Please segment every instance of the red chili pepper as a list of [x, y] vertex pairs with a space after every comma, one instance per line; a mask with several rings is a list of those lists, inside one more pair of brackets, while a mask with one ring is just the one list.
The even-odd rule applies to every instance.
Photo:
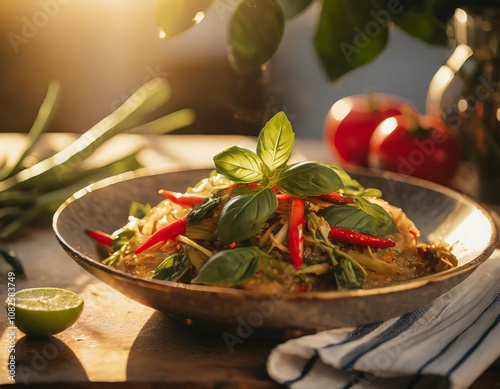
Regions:
[[379, 237], [355, 231], [333, 226], [331, 229], [329, 235], [332, 239], [338, 241], [348, 243], [376, 248], [384, 248], [391, 247], [395, 246], [395, 242], [389, 239]]
[[303, 198], [297, 197], [292, 197], [288, 230], [288, 244], [291, 261], [297, 271], [301, 268], [303, 260], [303, 231], [305, 222], [305, 218], [304, 214], [305, 210], [305, 203]]
[[277, 194], [276, 194], [278, 202], [280, 203], [287, 202], [292, 200], [293, 196], [287, 194], [283, 194], [279, 193]]
[[109, 247], [111, 247], [113, 242], [113, 237], [110, 235], [104, 232], [97, 230], [86, 229], [85, 231], [88, 236], [89, 236], [98, 242]]
[[345, 196], [337, 192], [334, 191], [332, 192], [320, 195], [318, 197], [323, 200], [331, 202], [335, 204], [345, 204], [354, 203], [355, 199], [351, 197], [347, 196]]
[[187, 207], [193, 207], [201, 204], [205, 201], [206, 197], [194, 194], [185, 194], [162, 189], [158, 192], [169, 200], [179, 205]]
[[140, 245], [136, 249], [134, 253], [138, 254], [157, 244], [161, 242], [165, 242], [169, 240], [174, 239], [178, 236], [186, 233], [187, 217], [177, 220], [166, 226], [158, 230], [150, 237]]

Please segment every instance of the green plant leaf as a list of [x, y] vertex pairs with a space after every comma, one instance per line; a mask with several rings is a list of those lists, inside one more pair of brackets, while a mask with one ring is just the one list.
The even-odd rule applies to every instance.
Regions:
[[[440, 0], [415, 0], [411, 1], [406, 0], [401, 2], [404, 12], [392, 14], [394, 23], [403, 30], [414, 37], [429, 44], [440, 45], [446, 45], [449, 39], [446, 33], [446, 22], [439, 19], [436, 15], [445, 11], [442, 7], [444, 1]], [[456, 4], [448, 4], [448, 10], [455, 9]], [[449, 16], [451, 17], [452, 13]]]
[[332, 226], [353, 230], [364, 233], [376, 236], [378, 235], [378, 231], [373, 221], [371, 216], [362, 210], [353, 206], [345, 205], [334, 205], [324, 209], [323, 214], [324, 219]]
[[137, 202], [133, 201], [135, 202], [132, 202], [129, 210], [129, 216], [136, 217], [134, 218], [140, 219], [144, 218], [146, 215], [151, 209], [151, 205], [149, 204], [144, 204]]
[[250, 183], [263, 180], [266, 175], [264, 172], [266, 170], [263, 161], [254, 152], [237, 146], [233, 146], [216, 155], [213, 159], [218, 173], [223, 175], [230, 180], [241, 183]]
[[282, 8], [277, 0], [242, 0], [233, 13], [229, 25], [229, 39], [228, 52], [229, 60], [233, 68], [237, 73], [244, 74], [249, 74], [256, 71], [271, 58], [279, 47], [284, 32], [285, 20], [285, 16]]
[[254, 275], [258, 271], [260, 259], [267, 255], [255, 246], [250, 247], [242, 247], [229, 250], [220, 251], [210, 258], [201, 269], [199, 273], [191, 282], [195, 284], [218, 285], [222, 285], [226, 286], [237, 285]]
[[350, 0], [336, 0], [334, 1], [324, 1], [314, 40], [315, 47], [324, 68], [330, 80], [334, 81], [349, 72], [372, 61], [381, 53], [387, 44], [390, 19], [380, 16], [381, 11], [389, 11], [381, 9], [378, 0], [365, 0], [363, 4]]
[[290, 19], [304, 11], [312, 2], [312, 0], [278, 0], [278, 1], [283, 9], [286, 20]]
[[257, 154], [268, 167], [270, 170], [274, 170], [283, 167], [288, 161], [292, 153], [294, 145], [294, 135], [291, 124], [284, 112], [277, 112], [265, 125], [259, 135], [256, 150]]
[[49, 84], [47, 93], [40, 107], [37, 115], [27, 135], [27, 143], [24, 148], [17, 161], [13, 166], [6, 170], [0, 169], [0, 180], [17, 173], [24, 168], [23, 163], [25, 159], [32, 151], [40, 137], [46, 130], [55, 114], [60, 94], [60, 81], [56, 80], [52, 80]]
[[156, 0], [155, 9], [155, 17], [157, 25], [160, 30], [160, 37], [163, 39], [168, 39], [180, 34], [200, 22], [203, 17], [205, 12], [212, 2], [212, 0]]
[[152, 278], [167, 281], [177, 281], [189, 270], [190, 264], [188, 255], [185, 251], [184, 253], [176, 253], [169, 256], [160, 263], [154, 271]]
[[380, 206], [369, 201], [361, 197], [357, 198], [356, 205], [365, 212], [371, 217], [373, 222], [377, 229], [379, 235], [387, 235], [397, 233], [399, 232], [399, 230], [391, 216]]
[[283, 193], [301, 197], [310, 196], [315, 196], [334, 191], [343, 187], [343, 182], [337, 173], [328, 165], [316, 162], [304, 161], [290, 166], [281, 171], [279, 178], [276, 184], [280, 191]]
[[26, 275], [23, 266], [16, 253], [5, 246], [1, 245], [0, 246], [0, 257], [3, 257], [6, 262], [11, 266], [13, 270], [16, 274], [16, 276], [23, 277]]
[[341, 290], [352, 289], [362, 289], [366, 273], [362, 267], [351, 257], [347, 254], [339, 250], [335, 251], [337, 258], [338, 265], [334, 266], [334, 273], [338, 288]]
[[200, 222], [213, 210], [219, 205], [221, 201], [221, 197], [212, 197], [206, 199], [201, 205], [194, 209], [188, 214], [187, 221], [188, 224], [196, 224]]
[[218, 233], [221, 244], [230, 244], [234, 242], [239, 242], [250, 238], [257, 232], [277, 208], [278, 204], [276, 195], [269, 187], [252, 193], [236, 196], [229, 200], [223, 208], [218, 223]]

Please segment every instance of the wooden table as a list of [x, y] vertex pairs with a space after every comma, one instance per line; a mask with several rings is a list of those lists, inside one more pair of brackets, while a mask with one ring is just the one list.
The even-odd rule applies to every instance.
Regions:
[[[268, 354], [281, 340], [249, 339], [235, 346], [232, 353], [221, 334], [203, 332], [180, 323], [168, 316], [131, 300], [98, 281], [73, 262], [59, 246], [50, 227], [46, 225], [30, 228], [8, 245], [18, 253], [27, 271], [27, 278], [15, 280], [16, 290], [39, 286], [55, 286], [67, 288], [80, 294], [85, 302], [84, 312], [75, 325], [54, 337], [41, 339], [30, 339], [14, 328], [7, 325], [5, 310], [1, 313], [0, 332], [0, 384], [12, 383], [7, 370], [8, 350], [11, 341], [15, 349], [17, 385], [24, 386], [94, 388], [123, 387], [128, 388], [192, 388], [269, 388], [280, 387], [267, 376], [265, 365]], [[168, 139], [168, 145], [159, 145], [157, 140], [143, 141], [155, 157], [149, 156], [148, 164], [188, 162], [182, 150], [199, 150], [190, 156], [196, 155], [197, 161], [209, 163], [215, 152], [235, 143], [250, 148], [255, 140], [241, 137], [218, 137], [174, 136]], [[318, 141], [297, 141], [296, 158], [332, 160], [329, 152]], [[474, 388], [500, 388], [500, 369], [493, 366], [474, 384]], [[19, 136], [0, 135], [0, 150], [23, 143]], [[6, 265], [1, 262], [0, 298], [4, 301], [7, 294]], [[164, 153], [160, 158], [157, 153], [159, 148]], [[139, 139], [131, 138], [133, 144]]]

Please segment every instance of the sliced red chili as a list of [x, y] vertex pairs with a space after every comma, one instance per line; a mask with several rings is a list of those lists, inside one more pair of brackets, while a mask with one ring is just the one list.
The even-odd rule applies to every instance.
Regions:
[[179, 205], [187, 207], [194, 207], [201, 204], [205, 201], [206, 197], [194, 194], [185, 194], [171, 191], [163, 189], [159, 189], [159, 193], [169, 200]]
[[109, 247], [111, 247], [113, 243], [113, 237], [110, 235], [104, 232], [97, 230], [86, 229], [85, 231], [87, 235], [94, 239], [96, 241], [100, 243]]
[[303, 232], [305, 221], [305, 203], [303, 198], [297, 197], [292, 197], [288, 230], [288, 240], [289, 252], [292, 264], [298, 270], [301, 268], [303, 260]]
[[329, 235], [333, 240], [341, 242], [348, 243], [376, 248], [384, 248], [391, 247], [395, 246], [395, 242], [389, 239], [379, 237], [347, 229], [336, 227], [331, 227]]
[[140, 245], [136, 249], [134, 253], [138, 254], [157, 244], [161, 242], [165, 242], [169, 240], [176, 239], [178, 235], [182, 235], [186, 233], [187, 217], [177, 220], [166, 226], [158, 230], [150, 237]]
[[280, 193], [276, 194], [277, 198], [277, 199], [279, 203], [288, 202], [292, 200], [293, 196], [287, 194], [283, 194]]
[[355, 199], [351, 197], [343, 195], [335, 191], [332, 192], [320, 195], [318, 197], [323, 200], [328, 201], [335, 204], [345, 204], [354, 203]]

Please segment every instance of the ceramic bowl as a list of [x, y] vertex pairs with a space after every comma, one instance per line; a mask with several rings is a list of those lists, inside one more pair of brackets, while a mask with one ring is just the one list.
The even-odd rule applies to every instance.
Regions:
[[366, 187], [381, 188], [387, 201], [402, 208], [421, 230], [420, 242], [441, 240], [453, 245], [453, 251], [459, 261], [459, 266], [452, 270], [385, 287], [364, 290], [296, 293], [281, 295], [268, 295], [251, 291], [142, 279], [101, 264], [103, 257], [95, 242], [83, 232], [87, 228], [111, 232], [125, 224], [131, 201], [156, 204], [163, 198], [156, 192], [160, 187], [183, 192], [209, 174], [208, 169], [162, 171], [144, 171], [117, 176], [93, 184], [77, 192], [61, 206], [54, 216], [53, 227], [59, 243], [72, 259], [98, 279], [132, 299], [202, 328], [231, 329], [244, 333], [254, 329], [293, 331], [311, 331], [328, 328], [359, 325], [383, 320], [409, 312], [427, 304], [462, 281], [492, 254], [497, 238], [495, 226], [491, 217], [478, 203], [450, 189], [424, 181], [392, 174], [352, 173], [353, 177]]

